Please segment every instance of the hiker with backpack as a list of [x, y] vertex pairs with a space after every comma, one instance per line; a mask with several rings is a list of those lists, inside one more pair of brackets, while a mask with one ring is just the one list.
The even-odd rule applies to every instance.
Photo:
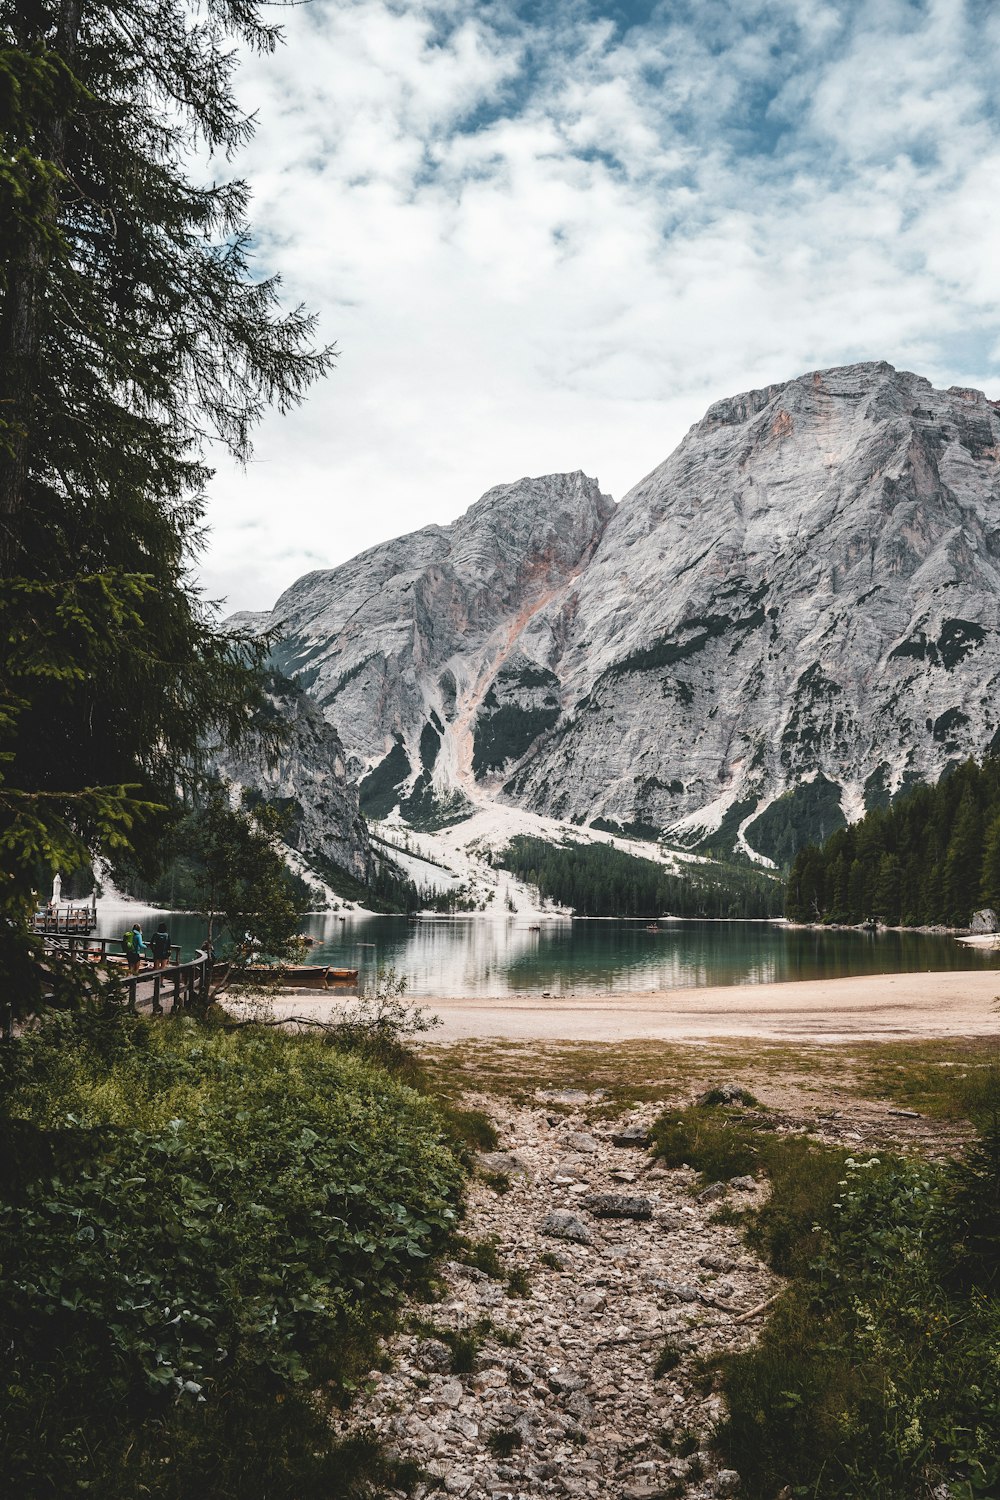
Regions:
[[153, 936], [151, 945], [153, 966], [154, 970], [165, 968], [169, 962], [170, 952], [170, 935], [165, 923], [161, 921]]
[[132, 928], [126, 931], [122, 939], [122, 944], [125, 954], [130, 975], [138, 975], [141, 961], [146, 949], [140, 925], [135, 923]]

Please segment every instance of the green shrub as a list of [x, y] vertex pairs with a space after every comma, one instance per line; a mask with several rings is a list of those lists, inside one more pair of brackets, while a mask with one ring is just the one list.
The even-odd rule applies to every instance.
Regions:
[[528, 1298], [531, 1294], [531, 1279], [529, 1271], [523, 1267], [514, 1267], [508, 1273], [506, 1279], [508, 1296], [514, 1298]]
[[486, 1440], [489, 1451], [496, 1457], [501, 1459], [509, 1457], [522, 1446], [523, 1441], [521, 1435], [515, 1428], [498, 1428], [489, 1433]]
[[[945, 1230], [959, 1200], [965, 1213], [979, 1211], [962, 1170], [875, 1158], [860, 1163], [848, 1158], [807, 1257], [804, 1226], [809, 1160], [793, 1162], [786, 1181], [793, 1205], [783, 1220], [796, 1224], [792, 1235], [778, 1234], [779, 1257], [787, 1255], [795, 1278], [754, 1350], [721, 1359], [729, 1412], [717, 1435], [724, 1455], [740, 1467], [747, 1497], [769, 1500], [783, 1484], [821, 1500], [912, 1500], [946, 1481], [953, 1496], [993, 1496], [1000, 1492], [998, 1352], [1000, 1348], [1000, 1303], [980, 1286], [956, 1290], [951, 1283], [954, 1259]], [[774, 1177], [776, 1209], [781, 1212], [782, 1179]], [[974, 1147], [965, 1164], [982, 1159]], [[985, 1203], [992, 1191], [986, 1173]]]
[[157, 1024], [121, 1016], [58, 1018], [2, 1052], [2, 1087], [7, 1141], [0, 1191], [0, 1258], [5, 1286], [0, 1332], [5, 1358], [0, 1463], [13, 1493], [63, 1495], [88, 1487], [106, 1496], [211, 1494], [219, 1500], [300, 1500], [354, 1493], [383, 1464], [369, 1444], [335, 1453], [328, 1423], [311, 1394], [323, 1383], [334, 1399], [346, 1400], [372, 1364], [377, 1337], [390, 1327], [399, 1298], [425, 1284], [430, 1263], [451, 1241], [462, 1174], [432, 1105], [360, 1056], [343, 1056], [317, 1039], [252, 1028], [229, 1034], [177, 1017]]

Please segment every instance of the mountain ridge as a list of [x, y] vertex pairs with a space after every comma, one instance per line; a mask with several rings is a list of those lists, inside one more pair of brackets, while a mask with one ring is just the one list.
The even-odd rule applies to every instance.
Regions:
[[428, 527], [294, 582], [269, 614], [239, 617], [277, 631], [276, 666], [298, 680], [343, 739], [348, 776], [364, 789], [374, 775], [382, 799], [425, 827], [440, 812], [498, 800], [571, 823], [603, 823], [696, 846], [707, 841], [783, 860], [799, 835], [820, 834], [918, 779], [934, 780], [953, 761], [987, 749], [997, 731], [993, 700], [1000, 677], [1000, 422], [997, 403], [967, 388], [934, 389], [926, 379], [879, 361], [818, 371], [715, 402], [674, 451], [615, 504], [581, 471], [495, 486], [450, 527]]

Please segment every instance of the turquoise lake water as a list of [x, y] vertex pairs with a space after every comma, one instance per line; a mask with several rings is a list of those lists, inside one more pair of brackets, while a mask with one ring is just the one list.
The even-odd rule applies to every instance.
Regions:
[[[940, 935], [790, 930], [780, 924], [745, 922], [669, 922], [656, 934], [645, 931], [645, 922], [589, 919], [541, 923], [536, 933], [524, 918], [499, 919], [476, 917], [408, 920], [402, 917], [355, 917], [313, 916], [303, 928], [318, 940], [306, 960], [359, 969], [362, 985], [382, 967], [406, 978], [408, 993], [415, 996], [501, 996], [512, 993], [565, 995], [775, 982], [911, 971], [1000, 968], [1000, 953], [977, 950]], [[205, 932], [199, 918], [177, 915], [168, 919], [172, 939], [190, 956]], [[119, 936], [124, 922], [102, 923], [100, 936]], [[144, 926], [147, 939], [156, 921]]]

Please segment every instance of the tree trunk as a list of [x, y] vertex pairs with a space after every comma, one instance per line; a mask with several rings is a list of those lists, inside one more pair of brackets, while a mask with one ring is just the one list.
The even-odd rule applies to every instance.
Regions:
[[[32, 411], [38, 381], [46, 274], [51, 258], [51, 236], [57, 224], [58, 193], [52, 185], [37, 223], [29, 229], [15, 263], [8, 268], [8, 282], [0, 317], [0, 412], [7, 429], [0, 451], [0, 578], [10, 577], [19, 571], [19, 519], [24, 506], [32, 436]], [[53, 50], [71, 70], [76, 56], [82, 0], [60, 0], [58, 25]], [[68, 105], [55, 110], [47, 131], [47, 157], [59, 169], [64, 163], [69, 124]]]

